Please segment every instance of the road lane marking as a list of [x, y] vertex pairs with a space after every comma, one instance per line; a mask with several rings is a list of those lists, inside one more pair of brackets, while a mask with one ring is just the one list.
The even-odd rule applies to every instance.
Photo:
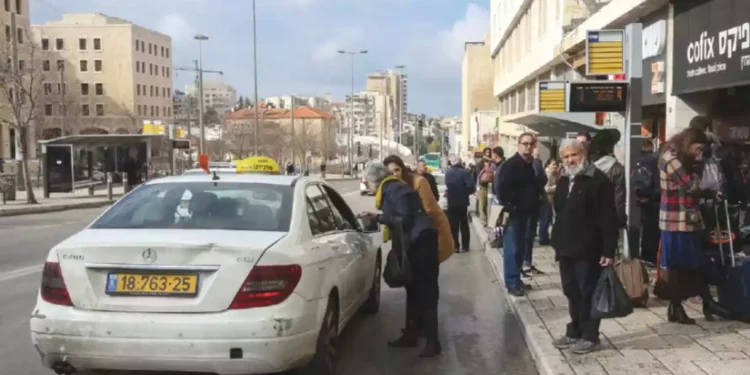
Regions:
[[343, 196], [349, 196], [361, 193], [357, 190], [354, 191], [347, 192], [340, 194]]
[[43, 265], [34, 265], [30, 266], [21, 268], [6, 272], [0, 273], [0, 282], [12, 280], [21, 277], [36, 273], [41, 272], [43, 268]]

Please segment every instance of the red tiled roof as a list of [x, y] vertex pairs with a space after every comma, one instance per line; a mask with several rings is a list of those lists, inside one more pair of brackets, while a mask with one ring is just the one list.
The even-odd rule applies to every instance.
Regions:
[[[294, 116], [295, 118], [304, 119], [335, 119], [335, 117], [330, 114], [316, 108], [306, 107], [299, 107], [295, 109]], [[284, 119], [291, 118], [291, 113], [289, 109], [266, 108], [261, 107], [257, 114], [265, 119]], [[245, 108], [226, 115], [225, 118], [230, 120], [251, 119], [255, 117], [255, 109], [251, 108]]]

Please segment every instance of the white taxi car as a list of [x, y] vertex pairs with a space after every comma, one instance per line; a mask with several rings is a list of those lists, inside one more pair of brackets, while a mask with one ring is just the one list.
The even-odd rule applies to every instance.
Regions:
[[31, 337], [44, 365], [60, 374], [96, 373], [101, 370], [150, 371], [183, 371], [222, 374], [252, 374], [271, 373], [298, 368], [313, 374], [332, 374], [335, 368], [333, 341], [356, 312], [377, 313], [380, 304], [382, 239], [377, 223], [359, 220], [335, 189], [322, 180], [307, 177], [205, 173], [153, 180], [133, 190], [80, 232], [58, 244], [49, 253], [44, 266], [40, 291], [30, 322]]

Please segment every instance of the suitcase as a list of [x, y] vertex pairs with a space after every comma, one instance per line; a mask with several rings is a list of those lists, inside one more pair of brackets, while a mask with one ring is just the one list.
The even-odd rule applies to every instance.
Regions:
[[[734, 236], [731, 229], [722, 229], [717, 220], [716, 228], [710, 231], [710, 243], [717, 245], [719, 252], [719, 259], [721, 266], [718, 270], [721, 274], [717, 287], [718, 293], [718, 303], [730, 312], [732, 319], [750, 322], [750, 258], [736, 256], [734, 246]], [[728, 203], [724, 201], [723, 205], [725, 222], [731, 222]], [[718, 217], [718, 205], [714, 205], [714, 209]]]
[[614, 267], [620, 280], [622, 283], [634, 307], [646, 307], [649, 297], [649, 277], [647, 268], [640, 260], [636, 259], [619, 260]]

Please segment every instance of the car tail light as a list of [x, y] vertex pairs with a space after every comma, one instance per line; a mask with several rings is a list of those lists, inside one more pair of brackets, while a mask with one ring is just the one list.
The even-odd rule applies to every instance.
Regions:
[[62, 275], [60, 264], [57, 262], [46, 262], [43, 268], [41, 286], [41, 296], [44, 301], [58, 305], [71, 306], [73, 305], [71, 300]]
[[278, 304], [286, 300], [292, 293], [300, 281], [302, 269], [299, 265], [276, 265], [274, 266], [255, 266], [243, 283], [229, 308], [232, 309], [243, 309], [269, 306]]

